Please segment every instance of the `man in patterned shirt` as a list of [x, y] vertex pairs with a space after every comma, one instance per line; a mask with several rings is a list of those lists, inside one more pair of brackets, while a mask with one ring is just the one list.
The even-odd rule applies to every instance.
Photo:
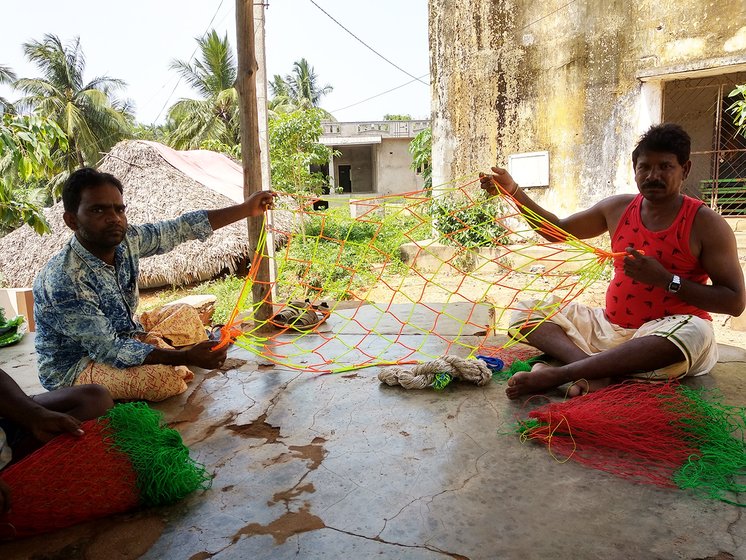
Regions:
[[206, 239], [214, 230], [250, 216], [258, 216], [272, 206], [274, 194], [266, 191], [253, 194], [245, 203], [221, 209], [191, 212], [172, 220], [136, 226], [128, 225], [121, 182], [112, 175], [84, 167], [73, 173], [63, 187], [64, 222], [75, 233], [66, 246], [45, 265], [34, 282], [34, 311], [37, 328], [35, 339], [41, 384], [49, 390], [81, 384], [97, 383], [109, 388], [114, 399], [141, 399], [158, 401], [185, 391], [194, 374], [185, 366], [191, 365], [209, 369], [221, 366], [228, 350], [213, 351], [214, 342], [208, 340], [196, 311], [188, 306], [170, 306], [134, 319], [139, 297], [137, 286], [140, 258], [168, 252], [184, 241]]
[[[509, 399], [572, 382], [568, 395], [573, 396], [607, 385], [612, 378], [634, 377], [650, 380], [664, 380], [707, 373], [718, 360], [710, 312], [741, 315], [746, 304], [746, 294], [733, 231], [722, 217], [698, 200], [682, 194], [680, 189], [691, 168], [689, 135], [677, 124], [663, 124], [652, 127], [641, 139], [631, 155], [639, 195], [621, 194], [604, 199], [588, 209], [562, 219], [533, 202], [504, 169], [493, 167], [494, 175], [482, 177], [482, 188], [496, 196], [496, 184], [526, 209], [576, 238], [586, 239], [610, 232], [612, 251], [627, 253], [614, 262], [614, 275], [607, 291], [605, 309], [592, 308], [573, 302], [563, 307], [558, 298], [524, 302], [511, 318], [511, 334], [524, 339], [559, 362], [558, 367], [537, 363], [531, 371], [518, 373], [511, 378], [506, 393]], [[538, 232], [550, 241], [563, 241], [560, 237]]]

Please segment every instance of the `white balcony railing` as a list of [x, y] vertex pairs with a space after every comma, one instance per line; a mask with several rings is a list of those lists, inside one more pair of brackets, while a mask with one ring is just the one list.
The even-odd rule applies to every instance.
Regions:
[[323, 132], [323, 136], [348, 136], [369, 135], [373, 134], [385, 137], [408, 137], [412, 138], [430, 125], [430, 120], [415, 120], [411, 121], [374, 121], [352, 122], [334, 122], [328, 121], [322, 122]]

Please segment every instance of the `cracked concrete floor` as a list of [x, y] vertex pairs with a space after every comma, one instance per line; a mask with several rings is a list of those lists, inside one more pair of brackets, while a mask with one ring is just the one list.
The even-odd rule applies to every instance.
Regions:
[[[0, 545], [0, 558], [69, 559], [173, 559], [200, 560], [320, 558], [492, 559], [496, 558], [625, 559], [746, 559], [746, 525], [739, 507], [695, 498], [685, 492], [636, 484], [569, 462], [560, 465], [540, 445], [522, 444], [510, 428], [517, 417], [524, 417], [532, 403], [510, 402], [503, 396], [504, 384], [493, 383], [483, 388], [454, 383], [444, 391], [411, 391], [380, 385], [374, 368], [321, 376], [278, 367], [261, 366], [250, 353], [234, 347], [224, 371], [200, 372], [187, 393], [156, 406], [182, 434], [192, 453], [214, 473], [212, 488], [171, 507], [114, 517], [28, 540]], [[744, 405], [743, 349], [723, 346], [719, 366], [699, 383], [721, 388], [729, 402]], [[423, 337], [411, 334], [410, 346], [417, 346]], [[439, 348], [426, 346], [435, 355]]]

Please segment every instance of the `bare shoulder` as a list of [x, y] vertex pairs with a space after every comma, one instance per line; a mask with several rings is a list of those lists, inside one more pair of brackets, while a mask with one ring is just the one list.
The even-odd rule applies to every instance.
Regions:
[[735, 238], [732, 228], [721, 215], [705, 205], [701, 205], [696, 213], [693, 224], [693, 231], [703, 243], [717, 243], [727, 241]]
[[632, 194], [618, 194], [620, 195], [615, 195], [605, 198], [593, 206], [606, 213], [609, 212], [622, 212], [632, 201], [636, 196]]
[[632, 194], [621, 194], [611, 196], [604, 199], [595, 206], [604, 216], [606, 220], [609, 232], [613, 233], [616, 229], [618, 223], [625, 210], [636, 196]]

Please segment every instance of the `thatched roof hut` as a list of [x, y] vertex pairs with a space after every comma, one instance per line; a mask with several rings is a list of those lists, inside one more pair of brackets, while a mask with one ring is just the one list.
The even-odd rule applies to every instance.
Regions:
[[[99, 170], [111, 173], [122, 181], [129, 223], [135, 224], [152, 222], [175, 217], [192, 210], [221, 208], [235, 203], [231, 198], [205, 186], [169, 163], [162, 154], [174, 151], [151, 142], [125, 141], [116, 145], [100, 164]], [[182, 244], [170, 253], [140, 260], [140, 288], [149, 288], [167, 285], [184, 285], [214, 277], [225, 270], [235, 272], [241, 263], [249, 257], [246, 223], [242, 221], [217, 230], [206, 242], [192, 241]], [[72, 235], [62, 219], [63, 210], [61, 202], [43, 211], [52, 229], [51, 235], [38, 236], [29, 226], [23, 226], [0, 239], [0, 282], [7, 287], [30, 287], [36, 275], [52, 255], [59, 251]], [[211, 152], [209, 161], [221, 158], [239, 170], [237, 186], [226, 185], [222, 192], [229, 194], [242, 193], [240, 168], [228, 158]], [[289, 216], [274, 211], [275, 219], [289, 221]]]

